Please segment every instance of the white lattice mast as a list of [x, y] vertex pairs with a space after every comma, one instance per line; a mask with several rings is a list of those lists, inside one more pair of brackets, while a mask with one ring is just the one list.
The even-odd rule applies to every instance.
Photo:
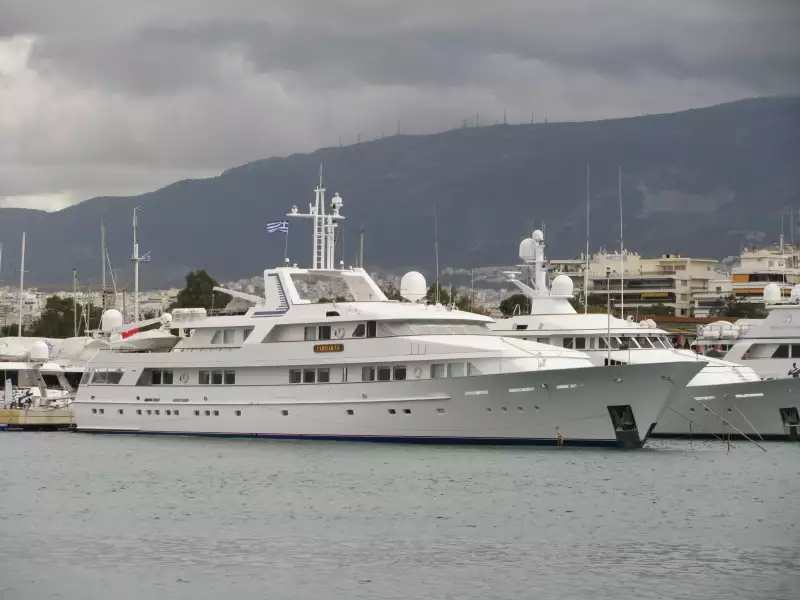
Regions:
[[291, 217], [310, 218], [313, 222], [312, 270], [334, 270], [334, 265], [336, 221], [345, 218], [338, 213], [342, 205], [342, 200], [338, 193], [331, 199], [331, 214], [326, 213], [325, 202], [325, 189], [322, 182], [320, 167], [320, 180], [318, 185], [315, 189], [315, 202], [309, 204], [309, 213], [300, 213], [295, 205], [287, 215]]

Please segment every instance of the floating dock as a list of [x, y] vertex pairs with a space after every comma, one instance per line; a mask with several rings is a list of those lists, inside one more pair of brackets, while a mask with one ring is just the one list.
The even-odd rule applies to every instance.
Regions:
[[38, 407], [27, 409], [0, 409], [0, 430], [56, 430], [73, 428], [75, 424], [75, 417], [73, 411], [69, 408], [51, 408]]

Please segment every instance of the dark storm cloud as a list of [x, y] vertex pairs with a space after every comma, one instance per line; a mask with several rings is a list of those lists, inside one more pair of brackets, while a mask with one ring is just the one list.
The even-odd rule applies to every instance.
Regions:
[[[507, 109], [510, 115], [527, 120], [533, 108], [554, 118], [587, 119], [680, 109], [750, 96], [798, 92], [800, 83], [800, 1], [680, 0], [561, 0], [547, 3], [528, 0], [430, 0], [421, 4], [381, 0], [295, 0], [281, 3], [268, 0], [140, 0], [133, 2], [118, 0], [0, 0], [0, 135], [11, 142], [0, 149], [0, 170], [11, 178], [0, 183], [0, 195], [68, 195], [72, 200], [91, 193], [117, 193], [106, 188], [113, 172], [121, 190], [145, 189], [177, 172], [205, 173], [264, 156], [306, 150], [335, 142], [339, 135], [374, 134], [401, 119], [417, 132], [452, 127], [480, 110], [489, 121]], [[75, 168], [87, 177], [83, 186], [75, 183]], [[92, 167], [107, 171], [92, 180]]]

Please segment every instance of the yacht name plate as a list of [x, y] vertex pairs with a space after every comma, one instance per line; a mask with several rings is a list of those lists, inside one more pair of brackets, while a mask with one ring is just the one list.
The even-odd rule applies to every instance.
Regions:
[[335, 343], [331, 344], [318, 344], [314, 345], [314, 352], [342, 352], [344, 349], [344, 345], [340, 343]]

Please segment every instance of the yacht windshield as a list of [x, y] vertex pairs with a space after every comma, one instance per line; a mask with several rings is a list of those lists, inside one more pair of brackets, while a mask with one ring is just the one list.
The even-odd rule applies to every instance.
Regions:
[[462, 324], [458, 323], [435, 323], [415, 322], [411, 323], [397, 322], [387, 322], [381, 324], [383, 335], [392, 336], [423, 335], [483, 335], [487, 333], [486, 325], [480, 324], [466, 323]]

